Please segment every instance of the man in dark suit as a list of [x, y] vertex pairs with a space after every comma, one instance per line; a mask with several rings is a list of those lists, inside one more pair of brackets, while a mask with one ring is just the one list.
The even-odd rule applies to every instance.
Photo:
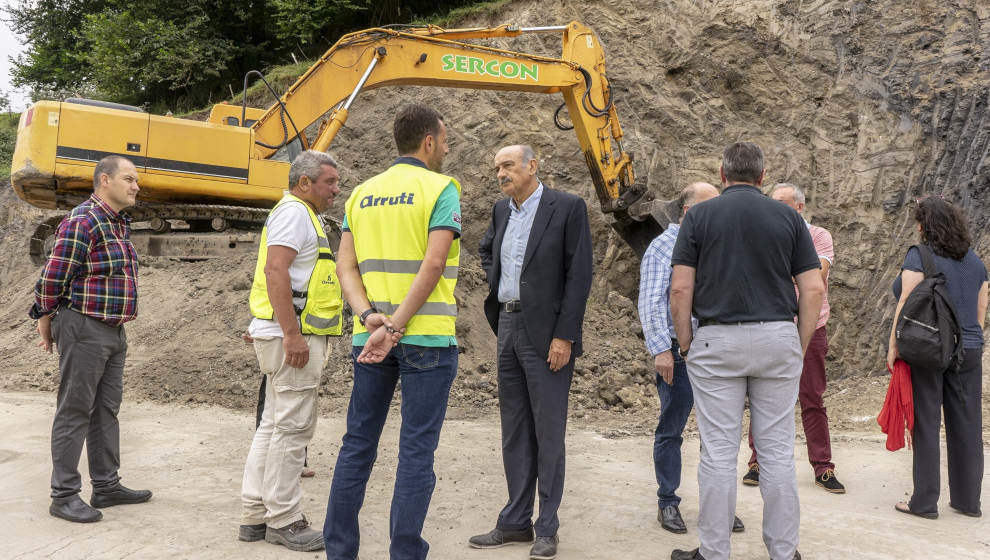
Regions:
[[[495, 155], [495, 172], [501, 189], [508, 197], [494, 204], [491, 223], [480, 245], [481, 262], [487, 273], [490, 291], [485, 303], [485, 313], [497, 338], [497, 359], [503, 457], [509, 497], [492, 531], [469, 539], [474, 548], [493, 548], [516, 542], [531, 543], [530, 559], [548, 560], [556, 557], [559, 521], [557, 515], [563, 491], [565, 463], [565, 438], [568, 397], [576, 357], [582, 354], [581, 334], [583, 318], [592, 280], [592, 250], [586, 203], [579, 197], [545, 187], [537, 177], [538, 162], [530, 146], [508, 146]], [[541, 500], [536, 523], [532, 521], [536, 490]]]

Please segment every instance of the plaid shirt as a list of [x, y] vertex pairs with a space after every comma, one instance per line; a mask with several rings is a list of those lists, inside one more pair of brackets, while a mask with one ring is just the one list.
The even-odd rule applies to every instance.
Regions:
[[642, 258], [638, 306], [638, 310], [648, 352], [654, 356], [671, 349], [671, 339], [675, 337], [669, 302], [670, 281], [672, 272], [671, 258], [679, 230], [679, 224], [670, 224], [664, 232], [652, 241]]
[[137, 284], [138, 268], [136, 251], [129, 239], [129, 217], [119, 214], [94, 194], [85, 202], [76, 207], [60, 224], [52, 252], [35, 287], [35, 303], [29, 314], [34, 318], [50, 314], [63, 305], [114, 327], [136, 318], [137, 313]]

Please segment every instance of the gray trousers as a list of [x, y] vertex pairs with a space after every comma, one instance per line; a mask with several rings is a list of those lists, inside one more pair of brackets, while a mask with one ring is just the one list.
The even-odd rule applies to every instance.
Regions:
[[120, 463], [118, 414], [122, 398], [123, 371], [127, 346], [126, 336], [123, 327], [113, 327], [68, 308], [62, 308], [52, 321], [52, 333], [59, 355], [60, 382], [51, 437], [51, 448], [53, 467], [51, 482], [52, 498], [67, 498], [81, 491], [81, 478], [78, 467], [84, 441], [86, 444], [90, 476], [94, 489], [112, 487], [119, 482], [118, 470]]
[[[558, 510], [563, 494], [565, 467], [565, 439], [568, 399], [574, 366], [573, 354], [569, 363], [558, 371], [550, 371], [546, 355], [540, 355], [530, 343], [520, 313], [501, 312], [499, 320], [497, 352], [498, 386], [501, 422], [503, 461], [509, 498], [498, 518], [497, 527], [504, 530], [523, 530], [533, 526], [537, 536], [554, 536], [559, 528]], [[533, 524], [534, 497], [539, 492], [539, 516]]]
[[794, 412], [802, 368], [802, 354], [796, 325], [790, 321], [706, 326], [699, 329], [691, 344], [686, 362], [695, 400], [695, 407], [702, 447], [698, 471], [699, 493], [699, 518], [698, 527], [701, 554], [708, 560], [727, 560], [730, 556], [730, 534], [736, 505], [737, 467], [741, 436], [744, 401], [749, 396], [751, 416], [751, 429], [760, 463], [760, 489], [764, 503], [763, 518], [763, 537], [771, 560], [792, 560], [798, 545], [800, 517], [794, 458], [795, 419]]

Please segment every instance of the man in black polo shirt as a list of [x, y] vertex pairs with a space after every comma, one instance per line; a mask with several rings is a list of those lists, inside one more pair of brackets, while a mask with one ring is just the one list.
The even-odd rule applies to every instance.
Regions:
[[[793, 451], [795, 434], [794, 409], [798, 394], [803, 355], [813, 334], [824, 291], [817, 254], [803, 220], [796, 211], [763, 195], [759, 189], [764, 177], [764, 156], [758, 145], [742, 141], [725, 148], [720, 173], [724, 189], [721, 196], [695, 206], [683, 219], [672, 257], [671, 307], [681, 355], [685, 358], [693, 390], [702, 450], [698, 472], [700, 501], [698, 528], [701, 548], [690, 551], [673, 550], [672, 560], [728, 560], [730, 553], [730, 535], [736, 503], [736, 467], [740, 444], [744, 400], [749, 396], [754, 442], [761, 461], [761, 491], [764, 501], [763, 536], [772, 560], [798, 559], [799, 507]], [[699, 321], [698, 333], [692, 333], [691, 312]], [[794, 281], [800, 290], [800, 297], [795, 296]]]

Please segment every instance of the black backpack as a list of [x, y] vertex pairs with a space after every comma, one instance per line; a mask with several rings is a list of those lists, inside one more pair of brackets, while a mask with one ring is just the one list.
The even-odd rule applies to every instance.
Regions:
[[[960, 327], [955, 309], [945, 284], [946, 280], [943, 273], [937, 271], [934, 261], [934, 254], [930, 246], [918, 244], [914, 246], [920, 252], [925, 278], [909, 295], [897, 319], [895, 337], [899, 357], [912, 367], [932, 372], [957, 373], [963, 357], [963, 345]], [[956, 385], [950, 380], [951, 385]]]

